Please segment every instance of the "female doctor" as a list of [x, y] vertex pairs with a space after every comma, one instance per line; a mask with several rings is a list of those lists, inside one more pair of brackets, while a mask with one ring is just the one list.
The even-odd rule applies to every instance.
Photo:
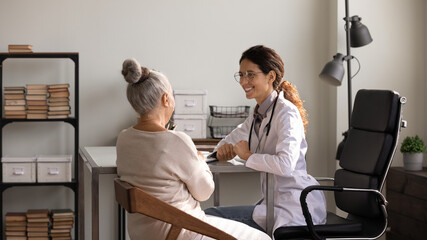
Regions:
[[[307, 174], [305, 159], [307, 144], [305, 137], [305, 128], [308, 124], [306, 112], [295, 87], [287, 81], [282, 81], [284, 74], [284, 64], [280, 56], [273, 49], [259, 45], [250, 48], [243, 53], [240, 59], [240, 70], [235, 75], [235, 80], [239, 82], [245, 93], [247, 99], [255, 99], [257, 104], [254, 110], [254, 115], [250, 116], [219, 143], [217, 149], [217, 160], [229, 160], [238, 155], [241, 159], [246, 160], [246, 166], [253, 169], [274, 174], [274, 222], [273, 231], [281, 226], [306, 225], [300, 204], [299, 199], [302, 190], [309, 185], [318, 185], [317, 181], [311, 176]], [[264, 199], [259, 205], [249, 206], [213, 207], [205, 210], [206, 214], [227, 218], [245, 223], [251, 226], [265, 231], [266, 221], [266, 214], [265, 189], [266, 175], [261, 173], [261, 186]], [[313, 191], [307, 196], [307, 201], [314, 224], [325, 223], [326, 215], [326, 205], [324, 196], [321, 191]]]

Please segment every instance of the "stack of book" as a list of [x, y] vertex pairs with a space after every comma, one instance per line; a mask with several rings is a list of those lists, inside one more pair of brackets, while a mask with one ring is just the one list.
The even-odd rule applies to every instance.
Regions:
[[27, 103], [27, 119], [46, 119], [47, 117], [47, 112], [48, 108], [47, 101], [47, 85], [45, 84], [28, 84], [26, 85], [27, 89], [26, 97]]
[[55, 209], [51, 211], [52, 221], [52, 227], [50, 231], [50, 237], [54, 240], [70, 240], [71, 238], [71, 231], [73, 227], [74, 223], [74, 213], [72, 210], [68, 209]]
[[66, 84], [59, 84], [49, 85], [48, 88], [49, 97], [48, 100], [48, 119], [68, 118], [71, 113], [71, 110], [69, 102], [69, 98], [70, 94], [68, 88], [69, 90], [69, 85], [68, 83]]
[[24, 95], [25, 93], [25, 88], [23, 87], [4, 87], [4, 97], [5, 101], [4, 108], [4, 112], [5, 118], [24, 119], [26, 118], [26, 103]]
[[32, 53], [33, 51], [32, 45], [20, 44], [10, 44], [9, 43], [8, 48], [9, 53]]
[[30, 209], [26, 211], [27, 223], [27, 232], [28, 240], [49, 240], [49, 234], [48, 230], [50, 221], [49, 213], [49, 209]]
[[26, 226], [27, 222], [26, 213], [22, 212], [8, 212], [5, 219], [6, 221], [6, 226], [5, 230], [6, 240], [27, 240], [26, 233]]

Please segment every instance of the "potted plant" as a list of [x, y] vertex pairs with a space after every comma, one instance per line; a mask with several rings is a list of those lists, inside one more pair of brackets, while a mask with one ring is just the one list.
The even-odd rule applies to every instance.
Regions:
[[403, 141], [400, 150], [403, 154], [404, 169], [406, 170], [413, 171], [417, 171], [422, 170], [423, 166], [423, 153], [426, 152], [426, 147], [424, 144], [423, 140], [417, 135], [414, 137], [406, 137]]

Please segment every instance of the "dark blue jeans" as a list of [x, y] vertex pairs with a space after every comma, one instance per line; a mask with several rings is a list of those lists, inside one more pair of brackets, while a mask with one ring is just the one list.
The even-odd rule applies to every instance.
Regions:
[[252, 218], [252, 214], [254, 210], [255, 206], [256, 205], [252, 206], [238, 206], [216, 207], [212, 207], [205, 210], [204, 209], [205, 214], [224, 218], [229, 219], [243, 223], [250, 226], [263, 232], [265, 232], [265, 230], [256, 223]]

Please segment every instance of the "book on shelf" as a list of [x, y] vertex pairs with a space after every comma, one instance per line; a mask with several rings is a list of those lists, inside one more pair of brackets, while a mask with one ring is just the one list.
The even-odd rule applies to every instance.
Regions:
[[34, 52], [32, 50], [20, 49], [11, 49], [10, 48], [9, 53], [30, 53]]
[[67, 229], [52, 229], [51, 228], [50, 233], [70, 233], [71, 231], [71, 229], [69, 228]]
[[26, 221], [27, 220], [26, 213], [24, 212], [7, 212], [5, 218], [6, 222], [22, 221]]
[[5, 100], [5, 105], [8, 106], [16, 106], [14, 105], [21, 106], [25, 106], [26, 104], [26, 100], [24, 99], [14, 99], [12, 100]]
[[65, 119], [69, 117], [69, 115], [67, 114], [63, 114], [65, 115], [49, 115], [48, 114], [47, 119]]
[[30, 109], [32, 110], [27, 110], [27, 114], [47, 114], [47, 110], [46, 109], [42, 110], [36, 110]]
[[54, 102], [69, 102], [69, 98], [67, 97], [49, 97], [48, 100], [49, 103]]
[[9, 43], [8, 48], [9, 53], [31, 53], [33, 52], [33, 48], [32, 45], [24, 44], [10, 44]]
[[27, 89], [27, 94], [33, 95], [34, 93], [34, 95], [39, 94], [46, 94], [48, 93], [47, 89]]
[[3, 112], [6, 114], [4, 115], [25, 115], [26, 113], [26, 111], [25, 110], [15, 111], [11, 111], [7, 110]]
[[20, 225], [22, 226], [6, 226], [5, 230], [8, 231], [24, 231], [28, 228], [24, 225]]
[[6, 221], [6, 226], [27, 226], [27, 224], [26, 220], [24, 221], [12, 221], [12, 222], [10, 221]]
[[7, 236], [26, 236], [26, 231], [6, 231], [5, 234]]
[[25, 105], [5, 105], [4, 108], [5, 111], [25, 111], [26, 109]]
[[48, 105], [51, 106], [69, 106], [69, 102], [67, 101], [63, 101], [65, 102], [49, 102]]
[[40, 105], [38, 106], [43, 105], [47, 105], [47, 104], [46, 100], [27, 100], [27, 104], [28, 106], [33, 105]]
[[27, 91], [31, 89], [47, 89], [47, 84], [26, 84], [26, 87]]
[[68, 90], [68, 88], [48, 88], [48, 93], [59, 92], [67, 92]]
[[8, 236], [7, 235], [6, 240], [28, 240], [26, 236]]
[[49, 106], [48, 110], [51, 111], [66, 111], [70, 110], [70, 106], [69, 105], [63, 106], [55, 106], [49, 105]]
[[[29, 237], [25, 240], [50, 240], [49, 237]], [[71, 238], [69, 239], [71, 240]], [[58, 240], [57, 238], [56, 240]]]
[[48, 105], [29, 105], [28, 107], [27, 105], [27, 110], [48, 110]]
[[25, 49], [32, 50], [33, 48], [33, 46], [29, 44], [9, 44], [8, 47], [9, 51], [11, 49]]
[[63, 233], [61, 234], [53, 234], [49, 235], [53, 238], [51, 239], [70, 239], [71, 235], [72, 234], [67, 233]]
[[27, 102], [29, 100], [45, 100], [47, 99], [47, 95], [46, 94], [42, 95], [44, 94], [27, 94], [26, 97]]
[[56, 217], [58, 218], [53, 218], [54, 222], [59, 222], [57, 223], [62, 222], [64, 222], [65, 225], [65, 222], [70, 222], [70, 221], [74, 222], [74, 217], [59, 217], [61, 218]]
[[52, 223], [53, 228], [54, 227], [56, 226], [60, 226], [71, 225], [71, 227], [74, 223], [74, 220], [68, 219], [64, 221], [63, 220], [57, 221], [59, 220], [55, 221], [55, 219]]
[[36, 222], [38, 223], [45, 222], [49, 223], [50, 222], [50, 218], [48, 217], [44, 218], [28, 218], [27, 221], [29, 223], [36, 223]]
[[5, 115], [4, 118], [9, 119], [26, 119], [26, 115]]
[[48, 115], [68, 115], [72, 113], [69, 111], [48, 111]]
[[28, 209], [26, 213], [27, 219], [32, 218], [45, 218], [49, 217], [49, 210], [47, 209]]
[[27, 225], [25, 226], [30, 227], [47, 227], [49, 226], [49, 222], [29, 222], [25, 224]]
[[27, 226], [26, 228], [27, 232], [47, 232], [49, 230], [48, 226], [33, 226], [35, 227], [31, 226]]
[[4, 87], [4, 90], [25, 90], [25, 87], [21, 86], [11, 86], [7, 87]]
[[47, 114], [45, 113], [27, 113], [27, 119], [47, 119]]
[[63, 84], [54, 84], [48, 85], [49, 90], [50, 89], [65, 88], [69, 88], [70, 85], [67, 83]]
[[4, 94], [4, 99], [8, 100], [11, 99], [25, 99], [24, 96], [24, 94]]
[[24, 90], [6, 90], [5, 88], [4, 93], [5, 94], [24, 94], [25, 93]]
[[27, 236], [30, 237], [34, 236], [45, 237], [49, 237], [49, 235], [48, 231], [44, 232], [27, 232]]
[[68, 89], [67, 91], [53, 92], [49, 93], [49, 97], [53, 98], [58, 97], [58, 98], [69, 97], [70, 95]]
[[52, 218], [56, 219], [57, 218], [67, 218], [74, 217], [74, 211], [73, 211], [70, 209], [52, 209], [51, 212]]

